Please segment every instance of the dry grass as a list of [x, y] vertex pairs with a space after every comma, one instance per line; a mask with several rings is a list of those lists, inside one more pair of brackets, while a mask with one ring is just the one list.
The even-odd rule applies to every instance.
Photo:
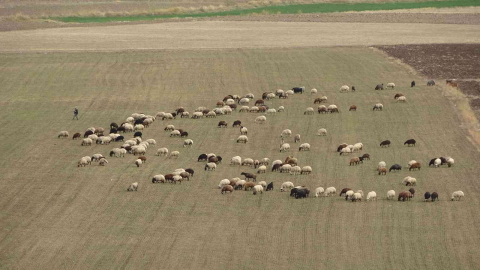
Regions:
[[[369, 48], [320, 48], [288, 49], [278, 48], [265, 50], [248, 49], [189, 51], [42, 53], [0, 54], [0, 92], [1, 96], [0, 125], [5, 128], [1, 134], [0, 187], [4, 192], [0, 199], [0, 259], [3, 268], [32, 269], [80, 268], [191, 269], [298, 269], [302, 268], [339, 269], [474, 269], [480, 268], [478, 216], [478, 153], [469, 141], [454, 108], [438, 87], [409, 87], [410, 80], [425, 81], [407, 69]], [[89, 126], [108, 126], [111, 121], [121, 122], [133, 112], [171, 111], [182, 105], [190, 112], [199, 106], [211, 107], [226, 94], [255, 94], [299, 85], [315, 88], [340, 108], [340, 114], [304, 116], [302, 110], [314, 104], [311, 94], [295, 95], [288, 99], [268, 102], [271, 107], [286, 106], [286, 112], [268, 117], [265, 126], [254, 125], [253, 120], [257, 115], [236, 113], [215, 119], [178, 119], [171, 122], [157, 121], [143, 133], [146, 138], [155, 138], [158, 144], [147, 152], [148, 163], [138, 169], [133, 164], [134, 157], [110, 158], [108, 166], [75, 167], [78, 158], [96, 153], [107, 155], [110, 149], [119, 145], [81, 147], [78, 141], [55, 138], [58, 131], [82, 132]], [[311, 165], [315, 172], [309, 176], [292, 176], [269, 172], [258, 179], [275, 182], [275, 191], [256, 196], [242, 191], [222, 196], [217, 187], [219, 179], [236, 177], [249, 168], [231, 168], [227, 162], [233, 155], [258, 158], [284, 159], [286, 155], [278, 152], [278, 134], [287, 127], [312, 145], [312, 151], [299, 153], [294, 143], [289, 154], [298, 157], [300, 165]], [[376, 191], [380, 198], [377, 202], [350, 203], [339, 197], [295, 200], [277, 189], [285, 179], [311, 188], [333, 186]], [[379, 177], [374, 170], [379, 160], [405, 165], [411, 158], [426, 164], [433, 156], [450, 155], [456, 159], [455, 167], [434, 169], [425, 166], [418, 172], [403, 171]], [[348, 166], [349, 157], [340, 157], [334, 150], [340, 142], [363, 142], [372, 160], [355, 167]], [[388, 189], [405, 190], [400, 182], [407, 174], [418, 178], [418, 198], [404, 203], [383, 200]], [[180, 185], [154, 185], [149, 180], [157, 173], [165, 174], [179, 167], [193, 167], [197, 172], [193, 179]], [[230, 123], [239, 118], [249, 129], [250, 142], [244, 146], [234, 143], [239, 130], [215, 128], [219, 120]], [[199, 154], [212, 152], [222, 155], [226, 161], [214, 172], [205, 172], [196, 159]], [[162, 130], [168, 123], [188, 131], [195, 144], [191, 149], [181, 148], [182, 140], [171, 138]], [[154, 156], [156, 149], [164, 146], [182, 153], [176, 161]], [[440, 202], [424, 203], [419, 197], [427, 190], [440, 192]], [[464, 190], [467, 196], [464, 202], [449, 202], [448, 197], [453, 190]], [[375, 83], [395, 81], [397, 90], [373, 91]], [[340, 94], [337, 89], [343, 84], [356, 85], [357, 93]], [[396, 103], [393, 98], [395, 92], [404, 93], [409, 100], [404, 104]], [[140, 182], [139, 192], [127, 193], [125, 188], [134, 181]], [[385, 106], [384, 112], [371, 112], [372, 104], [381, 101]], [[389, 149], [379, 149], [378, 142], [389, 138], [393, 143]], [[80, 108], [80, 121], [71, 121], [73, 106]], [[417, 147], [405, 147], [401, 144], [411, 137], [418, 141]], [[315, 135], [319, 127], [327, 128], [330, 135], [321, 138]], [[346, 108], [354, 103], [359, 108], [357, 112], [348, 112]]]

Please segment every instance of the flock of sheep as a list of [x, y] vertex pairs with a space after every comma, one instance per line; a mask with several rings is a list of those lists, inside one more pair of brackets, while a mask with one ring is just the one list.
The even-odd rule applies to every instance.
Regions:
[[[148, 148], [156, 145], [156, 141], [152, 139], [142, 140], [143, 131], [158, 119], [166, 121], [176, 119], [175, 117], [197, 119], [204, 118], [215, 118], [220, 115], [228, 115], [237, 110], [237, 104], [241, 106], [239, 112], [265, 113], [256, 117], [254, 123], [263, 124], [267, 121], [266, 115], [274, 115], [282, 112], [286, 109], [282, 105], [278, 109], [270, 108], [264, 102], [275, 98], [285, 99], [294, 94], [305, 92], [305, 87], [295, 87], [287, 91], [266, 92], [262, 94], [262, 99], [257, 100], [254, 106], [248, 108], [249, 101], [254, 99], [254, 94], [248, 94], [243, 97], [236, 95], [228, 95], [221, 101], [217, 102], [216, 108], [210, 110], [205, 107], [198, 107], [191, 115], [182, 107], [171, 113], [159, 112], [154, 116], [137, 113], [132, 114], [120, 125], [111, 122], [109, 134], [104, 136], [105, 129], [92, 127], [87, 129], [83, 135], [81, 146], [89, 146], [93, 144], [108, 145], [112, 142], [122, 142], [121, 147], [113, 148], [110, 152], [110, 157], [123, 157], [127, 154], [132, 154], [135, 158], [133, 163], [138, 167], [147, 161], [146, 154]], [[239, 178], [221, 180], [218, 186], [223, 194], [237, 190], [252, 190], [254, 195], [273, 190], [273, 182], [268, 184], [264, 181], [256, 182], [257, 175], [253, 173], [243, 172], [244, 180]], [[305, 175], [312, 173], [312, 166], [298, 166], [298, 160], [292, 156], [288, 156], [285, 161], [277, 160], [273, 161], [270, 168], [271, 172], [275, 172]], [[159, 174], [152, 177], [152, 183], [180, 183], [193, 177], [194, 169], [177, 169], [170, 174], [163, 175]], [[270, 164], [270, 158], [258, 160], [236, 156], [230, 159], [230, 166], [246, 166], [255, 168], [258, 175], [267, 173], [267, 168]], [[309, 196], [311, 190], [304, 186], [294, 186], [293, 182], [288, 181], [281, 184], [280, 191], [290, 190], [290, 196], [297, 198], [305, 198]], [[199, 155], [197, 162], [206, 161], [204, 171], [216, 170], [216, 166], [222, 162], [222, 157], [211, 153]], [[84, 167], [97, 161], [101, 167], [109, 163], [101, 153], [80, 158], [77, 167]], [[341, 156], [363, 150], [364, 146], [361, 142], [350, 145], [345, 143], [336, 147]], [[339, 196], [345, 195], [345, 199], [354, 202], [361, 201], [365, 193], [361, 190], [354, 191], [349, 188], [343, 188]], [[241, 120], [236, 120], [232, 126], [240, 128], [240, 135], [235, 142], [248, 144], [248, 129], [242, 125]], [[452, 166], [455, 162], [450, 156], [431, 159], [429, 166], [438, 167], [442, 165]], [[283, 140], [292, 136], [292, 130], [286, 129], [280, 135], [281, 140], [280, 153], [289, 152], [291, 146]], [[328, 197], [336, 194], [336, 187], [317, 187], [315, 191], [315, 197], [324, 196]], [[174, 125], [169, 124], [163, 129], [170, 132], [170, 137], [177, 137], [186, 138], [189, 134], [185, 130], [175, 129]], [[156, 155], [171, 158], [179, 158], [180, 151], [169, 152], [166, 147], [157, 149]], [[320, 105], [317, 110], [319, 114], [326, 113], [339, 113], [338, 107], [333, 104], [328, 106]], [[398, 201], [410, 200], [416, 192], [413, 187], [406, 191], [399, 192]], [[350, 165], [362, 164], [366, 160], [370, 160], [370, 154], [365, 154], [359, 157], [353, 157], [350, 161]], [[424, 197], [425, 201], [429, 200], [434, 201], [440, 199], [437, 192], [425, 192]], [[377, 167], [378, 175], [385, 175], [387, 171], [385, 161], [380, 161]], [[406, 176], [401, 184], [408, 186], [416, 186], [416, 178]], [[413, 160], [407, 164], [409, 171], [422, 169], [420, 163]], [[465, 194], [461, 191], [456, 191], [451, 196], [451, 200], [460, 200]], [[371, 191], [367, 194], [366, 201], [376, 201], [377, 195], [375, 191]], [[310, 151], [310, 143], [301, 143], [297, 151]], [[355, 87], [345, 85], [340, 88], [340, 92], [356, 91]], [[314, 104], [324, 103], [329, 99], [325, 96], [314, 99]], [[182, 147], [193, 147], [193, 139], [185, 139]], [[393, 199], [396, 195], [395, 190], [389, 190], [386, 195], [387, 200]], [[135, 182], [128, 187], [127, 191], [137, 191], [139, 183]], [[404, 94], [397, 93], [394, 98], [398, 101], [406, 102]], [[402, 166], [398, 164], [393, 164], [388, 172], [401, 170]], [[317, 136], [327, 136], [327, 131], [324, 127], [317, 131]], [[58, 138], [69, 138], [69, 131], [60, 131]], [[415, 139], [409, 139], [403, 144], [409, 146], [416, 145]], [[389, 147], [391, 143], [388, 139], [380, 143], [380, 147]], [[129, 140], [119, 133], [135, 132]], [[222, 128], [228, 127], [228, 122], [220, 121], [217, 127]], [[304, 115], [314, 114], [314, 109], [310, 107], [305, 110]], [[379, 103], [374, 105], [373, 110], [383, 110], [383, 105]], [[294, 137], [294, 143], [301, 142], [301, 135], [297, 133]], [[81, 139], [81, 133], [75, 133], [72, 140]], [[384, 90], [383, 84], [378, 84], [374, 90]], [[395, 89], [395, 83], [388, 83], [386, 88]], [[349, 111], [356, 111], [356, 105], [351, 105]], [[317, 89], [311, 89], [310, 94], [317, 94]], [[413, 81], [411, 87], [416, 86]]]

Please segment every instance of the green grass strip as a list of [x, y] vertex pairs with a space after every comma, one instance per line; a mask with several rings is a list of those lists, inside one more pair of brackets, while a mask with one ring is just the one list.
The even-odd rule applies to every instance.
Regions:
[[391, 10], [406, 9], [429, 8], [442, 8], [457, 7], [480, 6], [480, 0], [460, 0], [458, 1], [439, 1], [417, 2], [378, 3], [329, 3], [307, 4], [302, 4], [275, 6], [270, 6], [248, 9], [238, 9], [226, 11], [216, 12], [183, 13], [175, 14], [149, 15], [122, 16], [94, 17], [60, 17], [51, 19], [69, 23], [69, 22], [80, 23], [100, 23], [124, 21], [141, 21], [174, 18], [193, 18], [204, 17], [231, 16], [261, 14], [287, 14], [310, 13], [329, 13], [336, 12], [359, 11]]

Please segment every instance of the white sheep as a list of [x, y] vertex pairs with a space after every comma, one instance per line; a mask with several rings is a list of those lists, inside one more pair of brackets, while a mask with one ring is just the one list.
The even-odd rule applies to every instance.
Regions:
[[58, 138], [67, 138], [69, 135], [68, 131], [60, 131], [58, 135]]
[[105, 157], [101, 154], [94, 154], [93, 156], [92, 154], [91, 160], [94, 161], [98, 161], [102, 158], [103, 158]]
[[283, 130], [280, 136], [282, 138], [287, 138], [291, 136], [292, 135], [292, 131], [290, 129], [286, 129], [284, 130]]
[[245, 95], [245, 97], [250, 99], [254, 99], [254, 94], [253, 93], [249, 93]]
[[285, 182], [283, 183], [282, 184], [280, 190], [282, 192], [286, 189], [290, 189], [294, 188], [294, 184], [291, 182]]
[[180, 153], [179, 151], [172, 151], [169, 157], [170, 158], [178, 158]]
[[267, 100], [274, 99], [276, 97], [275, 93], [270, 93], [268, 94], [267, 94], [266, 98]]
[[284, 94], [285, 93], [284, 90], [280, 89], [279, 89], [277, 90], [276, 90], [275, 94], [278, 96], [280, 96]]
[[439, 167], [441, 164], [442, 163], [440, 158], [436, 158], [438, 159], [435, 159], [434, 164], [435, 167]]
[[83, 139], [81, 145], [84, 146], [91, 146], [93, 142], [92, 139], [88, 138], [84, 138], [86, 139]]
[[172, 114], [170, 113], [165, 113], [162, 119], [163, 120], [173, 120], [174, 118]]
[[280, 112], [284, 112], [285, 110], [284, 106], [280, 106], [277, 111]]
[[387, 193], [387, 200], [392, 200], [395, 196], [396, 194], [394, 190], [389, 190]]
[[135, 182], [131, 184], [127, 189], [127, 191], [137, 191], [138, 189], [138, 184], [139, 186], [138, 182]]
[[134, 126], [134, 131], [139, 131], [144, 130], [144, 125], [140, 124], [138, 124]]
[[82, 157], [78, 162], [77, 167], [83, 167], [89, 164], [88, 159], [86, 157]]
[[283, 143], [280, 148], [279, 151], [282, 152], [288, 152], [290, 148], [290, 145], [287, 143]]
[[148, 143], [154, 145], [156, 145], [156, 141], [153, 139], [149, 139], [145, 141]]
[[270, 159], [268, 158], [264, 158], [260, 160], [259, 163], [261, 165], [267, 165], [265, 166], [269, 165], [270, 161]]
[[348, 92], [350, 90], [349, 86], [345, 85], [343, 85], [342, 87], [341, 85], [340, 92]]
[[146, 148], [141, 146], [133, 146], [132, 149], [134, 155], [145, 155], [146, 151]]
[[266, 171], [267, 167], [264, 165], [263, 165], [259, 167], [257, 172], [258, 174], [265, 173], [266, 173]]
[[366, 200], [368, 201], [373, 200], [371, 201], [375, 201], [377, 200], [377, 196], [375, 191], [372, 191], [368, 193], [367, 196]]
[[174, 130], [170, 133], [170, 137], [180, 137], [181, 135], [180, 131], [178, 130]]
[[255, 106], [252, 106], [249, 110], [249, 112], [254, 113], [258, 113], [259, 111], [259, 107]]
[[275, 166], [277, 164], [283, 164], [283, 161], [279, 160], [274, 160], [272, 163], [272, 169], [274, 165]]
[[158, 148], [156, 155], [161, 156], [167, 156], [169, 152], [167, 148], [160, 148], [159, 150]]
[[379, 162], [377, 167], [377, 171], [381, 168], [386, 168], [386, 166], [387, 166], [385, 161], [380, 161], [382, 162]]
[[195, 112], [193, 113], [191, 118], [194, 119], [199, 119], [204, 117], [203, 113], [201, 112]]
[[304, 143], [300, 145], [299, 150], [300, 151], [310, 151], [310, 144], [306, 143]]
[[447, 162], [448, 167], [450, 167], [454, 165], [454, 159], [453, 158], [449, 158], [448, 157]]
[[242, 106], [239, 110], [239, 112], [248, 112], [250, 110], [249, 106]]
[[241, 100], [240, 98], [239, 104], [242, 105], [249, 105], [247, 104], [251, 101], [250, 100], [249, 98], [242, 98]]
[[127, 140], [123, 143], [128, 145], [130, 146], [134, 146], [137, 145], [137, 140], [130, 139], [128, 140]]
[[155, 175], [152, 179], [152, 183], [165, 183], [166, 179], [165, 179], [164, 175], [160, 174], [159, 175]]
[[253, 195], [256, 195], [258, 193], [262, 193], [263, 195], [263, 191], [264, 189], [262, 185], [255, 185], [253, 188]]
[[313, 88], [313, 90], [312, 88], [310, 92], [312, 93], [310, 94], [317, 94], [318, 90], [317, 92], [317, 89]]
[[135, 122], [135, 118], [131, 117], [127, 117], [126, 120], [126, 122], [132, 123]]
[[254, 166], [254, 160], [250, 158], [245, 158], [242, 163], [241, 165], [244, 166], [250, 166], [250, 167]]
[[362, 150], [363, 150], [363, 143], [357, 143], [353, 145], [352, 152], [356, 152]]
[[311, 172], [312, 174], [312, 170], [311, 166], [306, 166], [302, 167], [301, 174], [304, 175], [302, 174], [309, 175]]
[[267, 184], [266, 181], [261, 181], [257, 184], [260, 185], [264, 188], [266, 188]]
[[301, 171], [301, 167], [297, 166], [293, 166], [292, 168], [291, 166], [290, 173], [290, 174], [295, 175], [300, 174], [302, 170]]
[[349, 190], [345, 193], [346, 199], [347, 200], [349, 199], [347, 198], [351, 198], [355, 192], [353, 190]]
[[112, 149], [110, 153], [110, 157], [115, 156], [115, 157], [119, 157], [124, 156], [124, 155], [121, 150], [122, 149], [126, 151], [125, 149], [121, 148], [116, 148]]
[[236, 157], [232, 157], [230, 164], [231, 165], [235, 165], [233, 166], [237, 165], [241, 166], [242, 161], [240, 156], [234, 156]]
[[313, 115], [315, 111], [314, 110], [312, 107], [308, 107], [304, 112], [304, 115]]
[[255, 123], [260, 124], [264, 124], [266, 121], [267, 120], [265, 116], [259, 116], [255, 119]]
[[451, 200], [454, 201], [460, 201], [462, 197], [463, 199], [464, 195], [464, 192], [462, 191], [456, 191], [452, 193]]
[[276, 109], [272, 108], [271, 108], [266, 111], [266, 115], [276, 115], [277, 111]]
[[328, 196], [326, 197], [333, 195], [331, 196], [336, 195], [336, 191], [335, 187], [329, 187], [325, 190], [324, 195], [326, 196]]
[[205, 171], [215, 171], [216, 169], [216, 164], [212, 162], [208, 163], [207, 163], [204, 168]]
[[342, 148], [340, 151], [340, 155], [345, 154], [350, 154], [352, 152], [350, 148], [348, 147], [344, 147], [346, 148]]
[[243, 188], [247, 181], [245, 180], [238, 180], [235, 184], [235, 189], [238, 189]]
[[239, 143], [245, 143], [245, 145], [248, 141], [248, 137], [245, 135], [241, 135], [237, 138], [236, 142]]
[[318, 130], [317, 133], [318, 136], [326, 136], [327, 134], [327, 130], [324, 128], [322, 128]]
[[216, 114], [217, 115], [214, 111], [209, 111], [205, 116], [208, 118], [216, 118]]
[[319, 187], [315, 189], [315, 197], [319, 197], [319, 196], [323, 195], [324, 191], [324, 188], [323, 187]]
[[220, 188], [224, 187], [222, 186], [230, 185], [230, 180], [228, 179], [224, 179], [222, 180], [221, 180], [218, 186]]
[[247, 135], [248, 133], [248, 129], [245, 127], [241, 127], [240, 130], [241, 135]]
[[165, 114], [165, 112], [157, 112], [156, 117], [161, 118], [163, 118]]
[[397, 98], [397, 102], [406, 102], [406, 97], [405, 96], [401, 96]]
[[386, 87], [389, 88], [394, 89], [395, 88], [395, 84], [393, 83], [388, 83]]
[[280, 169], [280, 173], [289, 173], [292, 168], [293, 167], [289, 164], [285, 164], [281, 166]]
[[377, 110], [383, 111], [383, 104], [379, 103], [375, 104], [373, 109], [374, 111]]
[[235, 100], [229, 98], [229, 99], [226, 100], [225, 104], [227, 105], [231, 105], [235, 104]]
[[137, 159], [136, 161], [135, 159], [135, 164], [137, 167], [141, 167], [139, 166], [142, 165], [142, 163], [143, 163], [141, 159]]
[[355, 192], [357, 193], [354, 193], [351, 197], [352, 202], [354, 202], [361, 201], [363, 197], [361, 193]]
[[92, 134], [87, 137], [88, 138], [89, 138], [93, 141], [95, 141], [99, 138], [96, 134]]
[[207, 154], [207, 159], [210, 159], [212, 157], [216, 157], [216, 154], [212, 153], [208, 153], [210, 154]]
[[294, 95], [295, 94], [293, 90], [288, 90], [284, 92], [286, 93], [284, 94], [289, 95]]
[[101, 158], [99, 164], [99, 166], [106, 166], [104, 165], [108, 164], [108, 162], [105, 158]]
[[193, 145], [193, 140], [189, 139], [185, 139], [187, 140], [184, 140], [183, 147], [188, 147], [186, 146], [192, 147]]

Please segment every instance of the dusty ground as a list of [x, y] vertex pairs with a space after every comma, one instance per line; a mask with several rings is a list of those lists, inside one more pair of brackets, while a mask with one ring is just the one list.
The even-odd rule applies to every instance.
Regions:
[[334, 46], [358, 46], [433, 43], [450, 43], [458, 41], [474, 43], [480, 42], [480, 27], [476, 25], [405, 24], [351, 23], [275, 22], [235, 22], [204, 21], [194, 22], [115, 26], [48, 29], [0, 33], [0, 51], [6, 52], [23, 51], [76, 51], [80, 50], [101, 51], [164, 49], [203, 49], [246, 48], [299, 47]]

